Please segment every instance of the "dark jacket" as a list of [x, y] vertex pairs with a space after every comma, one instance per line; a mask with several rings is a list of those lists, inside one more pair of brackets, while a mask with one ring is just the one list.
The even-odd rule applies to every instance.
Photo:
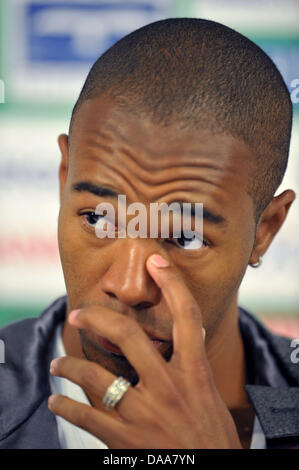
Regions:
[[[5, 363], [0, 364], [0, 448], [39, 448], [54, 449], [60, 447], [55, 416], [48, 410], [47, 401], [51, 393], [49, 381], [49, 366], [51, 359], [53, 341], [56, 325], [64, 320], [66, 308], [66, 297], [61, 297], [50, 305], [39, 318], [26, 319], [8, 326], [0, 330], [0, 338], [5, 342]], [[299, 448], [299, 364], [293, 364], [290, 357], [292, 350], [289, 339], [273, 335], [249, 313], [240, 307], [239, 312], [239, 322], [245, 348], [247, 375], [246, 391], [258, 417], [266, 437], [267, 448]]]

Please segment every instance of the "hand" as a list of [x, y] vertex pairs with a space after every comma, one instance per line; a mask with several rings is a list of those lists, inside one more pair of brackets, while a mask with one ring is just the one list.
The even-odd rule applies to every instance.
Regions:
[[[154, 257], [147, 259], [147, 268], [150, 274], [161, 290], [173, 317], [173, 354], [169, 362], [165, 361], [161, 354], [155, 348], [146, 334], [136, 321], [110, 309], [93, 306], [80, 310], [75, 318], [70, 317], [70, 322], [76, 327], [90, 330], [108, 339], [119, 347], [139, 376], [139, 383], [134, 387], [130, 387], [113, 411], [104, 410], [100, 402], [92, 400], [93, 406], [84, 405], [61, 395], [55, 395], [49, 398], [49, 410], [91, 433], [106, 443], [109, 448], [154, 448], [179, 449], [242, 448], [233, 419], [216, 388], [205, 351], [200, 308], [181, 278], [174, 266], [159, 268], [151, 261]], [[102, 398], [106, 390], [116, 377], [98, 364], [82, 359], [68, 356], [53, 360], [51, 373], [68, 379], [80, 385], [89, 396]], [[95, 315], [95, 308], [100, 312]]]

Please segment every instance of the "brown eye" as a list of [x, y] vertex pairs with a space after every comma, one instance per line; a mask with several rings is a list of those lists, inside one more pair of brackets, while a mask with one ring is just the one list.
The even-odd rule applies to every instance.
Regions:
[[84, 218], [88, 225], [93, 226], [95, 226], [99, 220], [101, 216], [100, 215], [95, 213], [96, 212], [86, 212], [80, 215], [84, 216]]
[[99, 238], [115, 238], [115, 233], [117, 232], [117, 228], [115, 227], [114, 223], [111, 223], [106, 215], [102, 215], [98, 214], [94, 211], [86, 211], [80, 214], [83, 219], [86, 228], [93, 232]]
[[201, 248], [203, 246], [208, 246], [208, 243], [204, 240], [203, 240], [201, 236], [190, 232], [186, 234], [182, 234], [182, 236], [178, 238], [172, 238], [171, 241], [177, 246], [186, 250], [197, 250]]

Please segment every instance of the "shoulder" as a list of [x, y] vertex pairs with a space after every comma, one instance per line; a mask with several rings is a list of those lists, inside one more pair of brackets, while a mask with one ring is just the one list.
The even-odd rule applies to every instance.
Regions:
[[4, 383], [3, 378], [12, 370], [18, 370], [26, 360], [26, 351], [30, 342], [32, 342], [32, 335], [34, 330], [34, 326], [37, 324], [38, 318], [28, 318], [11, 324], [10, 324], [0, 329], [0, 338], [2, 345], [2, 356], [0, 366], [0, 377], [3, 377], [0, 381], [0, 388]]
[[[50, 304], [51, 305], [44, 310], [39, 317], [27, 318], [10, 324], [0, 329], [0, 338], [2, 342], [5, 354], [5, 363], [10, 367], [14, 367], [19, 364], [28, 359], [28, 354], [32, 355], [32, 351], [33, 349], [42, 347], [51, 337], [54, 332], [55, 327], [58, 322], [63, 320], [65, 315], [66, 297], [60, 297]], [[2, 369], [4, 368], [0, 367], [0, 374]]]
[[0, 330], [0, 338], [3, 342], [5, 351], [5, 362], [0, 364], [0, 442], [12, 435], [30, 419], [32, 433], [36, 428], [35, 418], [39, 410], [43, 410], [42, 414], [48, 421], [49, 415], [42, 405], [50, 394], [49, 373], [49, 365], [51, 358], [53, 343], [57, 325], [64, 320], [66, 308], [66, 297], [61, 297], [53, 302], [38, 318], [30, 318], [8, 325]]
[[[293, 350], [292, 344], [293, 342], [292, 338], [281, 336], [273, 333], [254, 315], [243, 308], [239, 307], [239, 323], [245, 347], [249, 352], [249, 356], [255, 361], [273, 366], [277, 374], [285, 378], [290, 386], [299, 386], [299, 371], [298, 364], [293, 363], [291, 357]], [[261, 364], [258, 368], [261, 369]]]
[[[0, 329], [0, 337], [5, 343], [6, 348], [11, 348], [13, 350], [20, 347], [26, 340], [27, 335], [31, 334], [34, 325], [37, 322], [38, 318], [30, 317], [7, 325], [1, 328]], [[11, 340], [15, 343], [12, 346]]]

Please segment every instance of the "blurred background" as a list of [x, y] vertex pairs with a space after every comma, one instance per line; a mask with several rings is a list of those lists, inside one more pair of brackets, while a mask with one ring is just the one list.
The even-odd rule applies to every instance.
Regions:
[[[113, 0], [0, 0], [0, 222], [0, 326], [27, 316], [37, 316], [56, 297], [65, 293], [63, 277], [58, 254], [56, 230], [59, 205], [58, 192], [58, 166], [60, 158], [57, 142], [58, 133], [67, 132], [72, 109], [91, 65], [95, 59], [119, 38], [143, 25], [163, 18], [184, 16], [201, 17], [221, 22], [244, 34], [263, 48], [278, 66], [290, 91], [294, 107], [294, 122], [289, 165], [284, 181], [277, 193], [290, 187], [299, 194], [299, 0], [294, 0]], [[241, 288], [239, 303], [263, 320], [272, 330], [284, 335], [299, 338], [299, 199], [294, 204], [284, 225], [264, 258], [262, 267], [256, 270], [249, 267]]]

